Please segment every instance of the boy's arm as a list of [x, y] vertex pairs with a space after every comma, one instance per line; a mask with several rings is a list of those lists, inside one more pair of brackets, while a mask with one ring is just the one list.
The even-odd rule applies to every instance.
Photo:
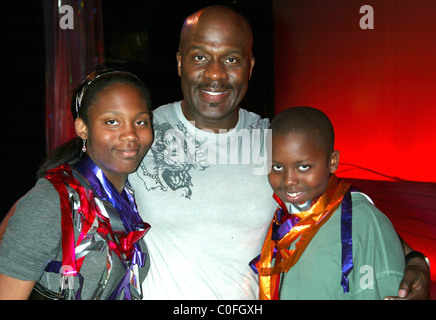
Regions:
[[[399, 287], [398, 296], [394, 297], [385, 297], [385, 299], [392, 300], [419, 300], [430, 299], [431, 291], [430, 269], [426, 261], [421, 256], [416, 256], [407, 262], [404, 272], [404, 276]], [[404, 250], [405, 255], [415, 251], [400, 237]]]

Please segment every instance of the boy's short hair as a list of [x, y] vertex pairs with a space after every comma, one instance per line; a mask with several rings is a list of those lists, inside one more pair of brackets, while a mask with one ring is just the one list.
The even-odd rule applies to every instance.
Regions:
[[327, 116], [321, 111], [315, 108], [304, 106], [292, 107], [284, 110], [277, 114], [270, 123], [270, 127], [273, 137], [276, 134], [301, 133], [306, 134], [312, 137], [314, 142], [326, 150], [328, 156], [330, 156], [334, 150], [334, 143], [335, 137], [333, 125]]

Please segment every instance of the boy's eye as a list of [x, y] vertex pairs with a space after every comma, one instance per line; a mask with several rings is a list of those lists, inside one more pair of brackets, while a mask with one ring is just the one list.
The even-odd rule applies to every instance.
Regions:
[[298, 165], [298, 169], [301, 171], [306, 171], [310, 169], [312, 167], [309, 165], [304, 164], [299, 166]]
[[282, 171], [283, 169], [283, 167], [279, 165], [273, 165], [272, 168], [274, 171]]

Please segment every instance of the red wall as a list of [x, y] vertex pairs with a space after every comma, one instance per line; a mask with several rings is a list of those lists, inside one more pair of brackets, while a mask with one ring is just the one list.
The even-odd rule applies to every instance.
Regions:
[[[342, 152], [339, 176], [380, 180], [387, 176], [416, 181], [436, 182], [436, 144], [435, 140], [436, 118], [436, 0], [379, 0], [375, 1], [343, 0], [309, 0], [305, 1], [287, 0], [274, 0], [275, 88], [276, 112], [290, 106], [305, 105], [319, 108], [331, 118], [336, 130], [336, 148]], [[374, 29], [361, 30], [359, 23], [362, 15], [359, 11], [362, 5], [371, 5], [374, 10]]]

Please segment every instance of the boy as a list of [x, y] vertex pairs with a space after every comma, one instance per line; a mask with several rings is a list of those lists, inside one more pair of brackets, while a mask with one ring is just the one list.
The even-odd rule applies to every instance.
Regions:
[[331, 123], [327, 116], [319, 110], [308, 107], [294, 107], [286, 110], [278, 114], [271, 123], [272, 141], [271, 169], [268, 178], [274, 192], [274, 197], [280, 206], [277, 210], [263, 246], [260, 260], [255, 264], [259, 273], [260, 299], [382, 299], [387, 296], [396, 294], [404, 270], [404, 257], [402, 245], [394, 229], [387, 218], [380, 212], [363, 193], [350, 193], [349, 185], [335, 176], [339, 161], [339, 151], [334, 150], [334, 131]]

